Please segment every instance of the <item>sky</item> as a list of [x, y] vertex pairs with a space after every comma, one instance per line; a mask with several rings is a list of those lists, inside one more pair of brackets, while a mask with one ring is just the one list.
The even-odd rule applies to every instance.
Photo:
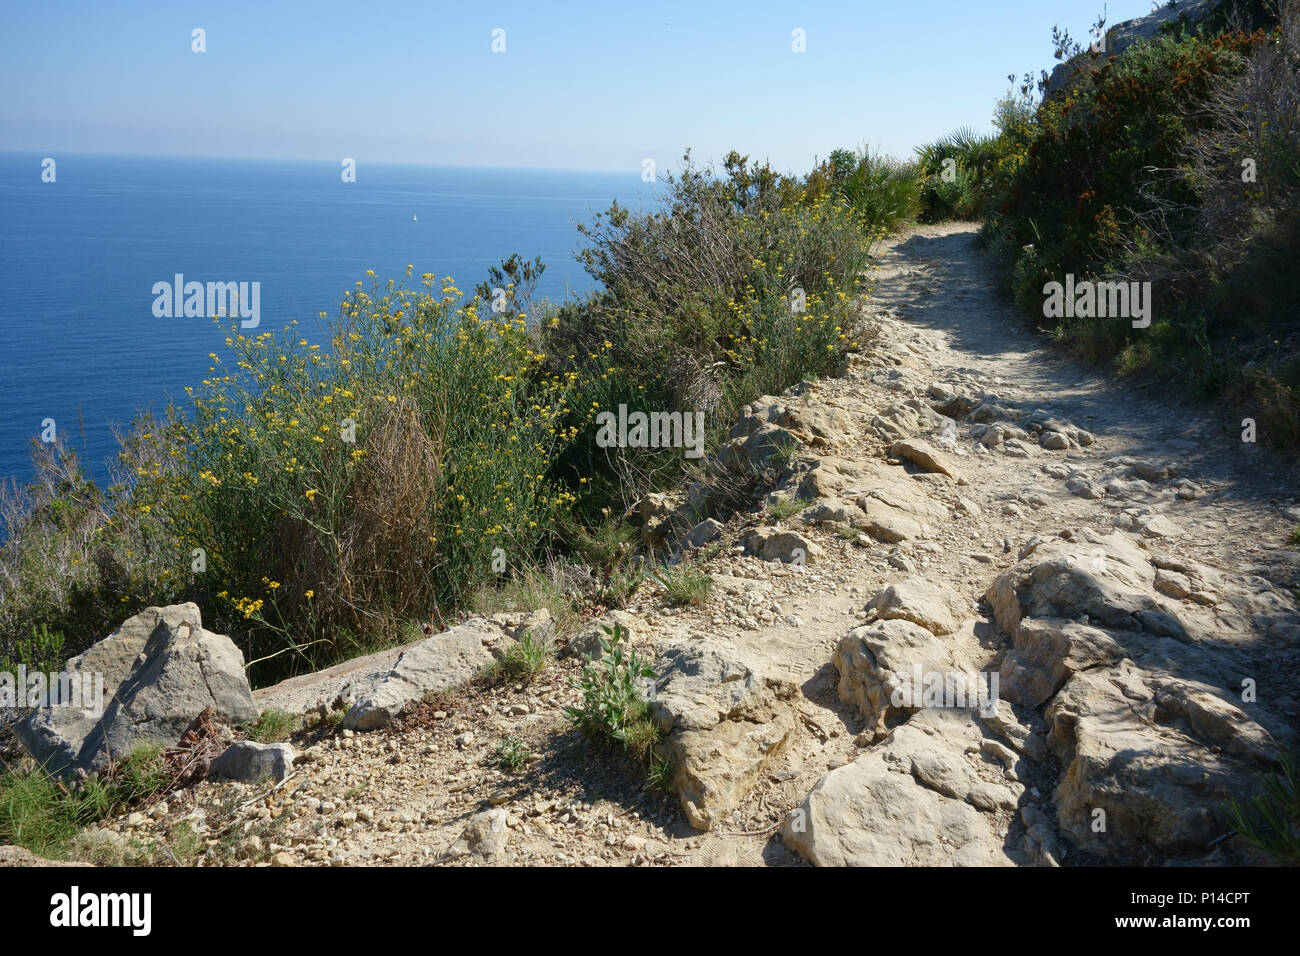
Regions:
[[[688, 146], [697, 160], [716, 161], [732, 149], [788, 172], [803, 172], [836, 147], [868, 147], [901, 157], [960, 126], [988, 130], [993, 104], [1008, 89], [1007, 75], [1053, 67], [1051, 27], [1058, 23], [1085, 41], [1103, 0], [847, 0], [843, 2], [600, 2], [445, 3], [428, 0], [273, 0], [69, 2], [0, 0], [0, 150], [289, 159], [598, 170], [641, 169], [645, 158], [670, 169]], [[1153, 0], [1107, 0], [1109, 24], [1150, 13]], [[193, 52], [195, 28], [203, 29], [206, 52]], [[504, 52], [493, 52], [493, 30], [504, 34]], [[804, 52], [794, 52], [795, 30], [803, 30]]]

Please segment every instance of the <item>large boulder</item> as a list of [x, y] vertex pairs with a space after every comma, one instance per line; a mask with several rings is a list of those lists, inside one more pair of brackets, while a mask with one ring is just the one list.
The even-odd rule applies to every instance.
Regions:
[[65, 775], [79, 770], [100, 771], [139, 746], [175, 746], [196, 718], [210, 707], [216, 720], [235, 725], [256, 719], [258, 712], [244, 670], [243, 654], [229, 638], [203, 630], [197, 605], [189, 603], [148, 609], [124, 622], [115, 632], [66, 664], [66, 674], [83, 682], [102, 675], [105, 705], [101, 714], [95, 707], [70, 706], [50, 697], [17, 725], [17, 734], [34, 758], [51, 773]]
[[1225, 830], [1221, 807], [1230, 799], [1252, 793], [1277, 752], [1270, 735], [1216, 689], [1144, 671], [1126, 660], [1117, 666], [1075, 673], [1047, 708], [1048, 743], [1063, 767], [1055, 795], [1059, 827], [1078, 845], [1100, 857], [1122, 861], [1159, 862], [1162, 856], [1200, 855]]
[[999, 626], [1014, 636], [1022, 616], [1041, 618], [1087, 618], [1093, 626], [1114, 627], [1184, 640], [1188, 639], [1187, 629], [1167, 601], [1154, 590], [1155, 570], [1148, 555], [1123, 533], [1104, 535], [1087, 529], [1068, 531], [1053, 539], [1035, 539], [1022, 550], [1020, 563], [997, 577], [986, 594]]

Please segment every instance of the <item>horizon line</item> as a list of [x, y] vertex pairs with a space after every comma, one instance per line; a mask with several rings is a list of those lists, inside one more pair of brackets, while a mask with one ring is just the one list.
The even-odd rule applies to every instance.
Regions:
[[[323, 159], [319, 157], [278, 157], [211, 155], [187, 153], [175, 154], [107, 151], [65, 150], [21, 148], [0, 148], [0, 155], [53, 156], [61, 155], [79, 157], [167, 160], [195, 160], [280, 163], [314, 163], [329, 164], [340, 163], [344, 157], [336, 159]], [[543, 172], [558, 172], [620, 174], [623, 169], [488, 164], [476, 165], [456, 163], [422, 162], [400, 162], [357, 159], [358, 164], [387, 167], [500, 170]], [[627, 168], [627, 174], [640, 178], [640, 168]]]

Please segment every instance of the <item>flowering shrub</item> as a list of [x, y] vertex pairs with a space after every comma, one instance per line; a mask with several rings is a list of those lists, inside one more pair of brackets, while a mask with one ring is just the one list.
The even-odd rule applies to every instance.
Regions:
[[146, 605], [187, 600], [199, 602], [208, 625], [237, 640], [259, 684], [407, 638], [420, 621], [440, 627], [482, 587], [588, 538], [579, 519], [594, 525], [649, 486], [681, 479], [683, 456], [642, 454], [636, 467], [593, 448], [595, 415], [623, 404], [636, 409], [706, 413], [711, 430], [728, 427], [740, 403], [835, 370], [858, 341], [856, 302], [869, 244], [911, 207], [916, 187], [910, 170], [861, 157], [840, 178], [825, 167], [802, 179], [784, 177], [732, 154], [723, 179], [687, 166], [660, 213], [635, 217], [616, 206], [587, 230], [586, 266], [605, 287], [596, 295], [555, 306], [532, 301], [540, 265], [509, 258], [471, 295], [447, 277], [360, 282], [345, 296], [327, 342], [312, 342], [293, 324], [277, 333], [229, 333], [225, 355], [212, 354], [209, 375], [157, 421], [142, 422], [122, 440], [123, 480], [103, 493], [84, 477], [70, 453], [44, 454], [29, 493], [5, 501], [6, 540], [0, 546], [0, 655], [15, 647], [36, 622], [63, 633], [73, 654]]
[[531, 553], [574, 497], [547, 477], [554, 454], [573, 435], [559, 426], [576, 376], [542, 374], [523, 316], [515, 310], [491, 312], [489, 302], [464, 296], [450, 280], [425, 275], [415, 289], [391, 280], [348, 292], [328, 350], [301, 338], [292, 325], [279, 334], [231, 335], [232, 365], [213, 356], [211, 375], [194, 393], [192, 416], [174, 416], [169, 431], [181, 455], [164, 480], [182, 552], [204, 549], [206, 568], [192, 583], [237, 630], [240, 618], [261, 625], [247, 650], [255, 656], [298, 647], [311, 661], [337, 657], [339, 640], [393, 626], [403, 616], [454, 605], [469, 587]]

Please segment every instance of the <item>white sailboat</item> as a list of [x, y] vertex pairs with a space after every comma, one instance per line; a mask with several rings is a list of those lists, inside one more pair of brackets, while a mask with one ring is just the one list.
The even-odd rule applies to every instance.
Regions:
[[417, 215], [413, 215], [412, 219], [413, 223], [418, 221], [418, 217]]

